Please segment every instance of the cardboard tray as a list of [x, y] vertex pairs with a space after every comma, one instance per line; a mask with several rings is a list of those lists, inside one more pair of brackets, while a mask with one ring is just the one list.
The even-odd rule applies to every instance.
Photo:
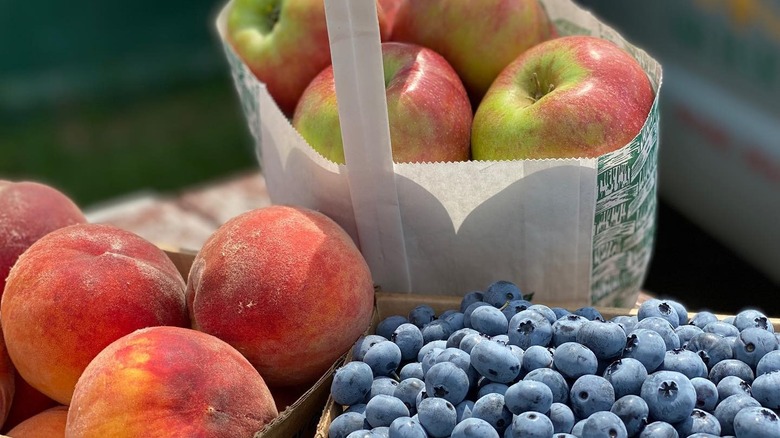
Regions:
[[[377, 292], [375, 296], [375, 309], [371, 326], [369, 333], [374, 333], [378, 323], [388, 316], [397, 315], [407, 315], [416, 306], [422, 304], [428, 304], [435, 310], [437, 315], [447, 310], [459, 308], [462, 297], [458, 296], [452, 296], [408, 294]], [[343, 412], [342, 406], [336, 404], [328, 393], [328, 398], [315, 432], [315, 438], [328, 438], [328, 429], [332, 421]], [[630, 309], [611, 307], [596, 307], [606, 319], [621, 315], [636, 315], [638, 310], [637, 306]], [[551, 306], [557, 306], [569, 309], [579, 308], [580, 306], [574, 303], [539, 303]], [[769, 318], [775, 327], [780, 327], [780, 318]], [[720, 320], [730, 315], [716, 314]], [[347, 354], [345, 361], [351, 360], [351, 354]], [[696, 313], [689, 313], [690, 318]]]
[[[342, 365], [347, 355], [339, 359], [309, 388], [300, 395], [294, 392], [289, 394], [274, 393], [280, 415], [255, 434], [253, 438], [308, 438], [313, 437], [323, 409], [328, 399], [330, 392], [330, 387], [335, 369]], [[165, 252], [186, 280], [196, 253], [195, 251], [160, 246]], [[290, 396], [296, 398], [292, 403], [286, 406], [284, 404]]]

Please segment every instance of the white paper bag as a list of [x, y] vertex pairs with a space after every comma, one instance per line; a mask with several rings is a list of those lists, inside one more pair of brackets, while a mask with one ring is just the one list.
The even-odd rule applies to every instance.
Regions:
[[347, 165], [338, 165], [318, 155], [292, 127], [268, 93], [230, 46], [224, 29], [228, 3], [217, 18], [217, 25], [252, 135], [256, 141], [258, 159], [273, 203], [298, 205], [319, 210], [334, 219], [355, 239], [369, 264], [376, 284], [385, 291], [430, 294], [459, 294], [483, 289], [495, 280], [511, 280], [538, 302], [633, 307], [645, 276], [652, 251], [656, 217], [657, 197], [658, 101], [662, 80], [661, 66], [644, 52], [626, 42], [619, 34], [568, 0], [547, 0], [542, 3], [560, 35], [587, 34], [611, 40], [631, 53], [645, 69], [656, 92], [656, 100], [641, 132], [629, 145], [597, 158], [397, 164], [392, 162], [381, 66], [380, 44], [374, 2], [342, 0], [325, 0]]

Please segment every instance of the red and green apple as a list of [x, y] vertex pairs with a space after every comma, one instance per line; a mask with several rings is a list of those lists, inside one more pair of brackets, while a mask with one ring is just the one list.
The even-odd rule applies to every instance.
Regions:
[[[228, 41], [258, 79], [266, 85], [269, 93], [286, 116], [291, 115], [302, 92], [315, 76], [331, 63], [331, 59], [324, 4], [324, 0], [235, 0], [229, 11], [226, 24]], [[377, 3], [379, 27], [383, 40], [389, 36], [389, 27], [382, 5]]]
[[[469, 159], [472, 110], [466, 91], [458, 75], [444, 58], [432, 50], [415, 44], [387, 42], [382, 44], [382, 52], [392, 154], [394, 162], [435, 162], [464, 161]], [[345, 163], [332, 65], [328, 66], [314, 79], [304, 92], [293, 116], [293, 126], [313, 148], [326, 158], [337, 163]]]
[[627, 52], [608, 40], [590, 36], [567, 36], [546, 41], [526, 51], [502, 71], [484, 97], [475, 113], [472, 128], [472, 157], [476, 160], [500, 160], [596, 157], [620, 148], [629, 143], [640, 131], [648, 115], [654, 100], [654, 91], [647, 75], [638, 62]]
[[391, 40], [409, 42], [428, 47], [445, 57], [460, 76], [476, 108], [479, 101], [499, 73], [522, 52], [543, 41], [552, 38], [554, 30], [544, 9], [538, 0], [411, 0], [402, 3], [395, 18]]

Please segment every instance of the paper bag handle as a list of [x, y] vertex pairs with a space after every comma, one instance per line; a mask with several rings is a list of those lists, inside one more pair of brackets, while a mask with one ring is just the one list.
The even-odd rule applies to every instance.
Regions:
[[379, 28], [375, 0], [325, 0], [325, 8], [346, 166], [346, 171], [353, 207], [361, 252], [369, 265], [375, 283], [385, 290], [397, 292], [410, 292], [411, 284], [403, 235], [401, 217], [392, 158]]

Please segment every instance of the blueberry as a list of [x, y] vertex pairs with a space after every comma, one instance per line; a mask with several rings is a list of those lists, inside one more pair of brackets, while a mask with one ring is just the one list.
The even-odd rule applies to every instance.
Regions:
[[648, 373], [654, 372], [663, 362], [666, 350], [666, 345], [661, 335], [654, 331], [649, 329], [643, 329], [634, 329], [627, 337], [623, 353], [623, 358], [632, 358], [641, 362], [645, 367]]
[[637, 316], [639, 321], [649, 317], [660, 317], [669, 321], [672, 326], [676, 328], [680, 323], [680, 319], [675, 307], [666, 301], [654, 298], [652, 298], [640, 304], [637, 312]]
[[533, 304], [527, 308], [530, 310], [533, 310], [538, 312], [547, 318], [551, 325], [558, 319], [554, 311], [549, 307], [545, 305], [539, 304]]
[[610, 409], [611, 412], [618, 416], [625, 425], [628, 436], [634, 436], [638, 434], [647, 423], [649, 412], [648, 404], [638, 395], [629, 394], [618, 398]]
[[333, 378], [331, 385], [331, 394], [335, 402], [341, 405], [352, 405], [363, 401], [370, 392], [374, 377], [371, 367], [362, 361], [351, 361], [336, 369]]
[[491, 393], [483, 396], [476, 400], [472, 409], [471, 418], [478, 418], [487, 422], [500, 434], [504, 433], [505, 429], [511, 425], [513, 416], [505, 404], [505, 398], [502, 394]]
[[741, 410], [734, 416], [733, 425], [735, 435], [740, 438], [757, 438], [780, 437], [780, 419], [776, 413], [766, 408], [760, 407], [749, 407]]
[[444, 320], [438, 319], [427, 324], [421, 328], [424, 343], [429, 343], [433, 341], [443, 341], [446, 346], [446, 341], [448, 338], [454, 331], [448, 322]]
[[410, 322], [405, 316], [399, 315], [392, 315], [385, 318], [379, 322], [375, 331], [377, 335], [383, 336], [384, 338], [389, 339], [397, 327], [402, 324]]
[[375, 377], [372, 383], [371, 389], [366, 399], [369, 400], [374, 397], [378, 395], [394, 395], [395, 390], [399, 383], [399, 382], [392, 378], [388, 377], [380, 376], [382, 377]]
[[680, 438], [675, 428], [669, 423], [662, 421], [654, 421], [647, 425], [638, 436], [638, 438]]
[[474, 346], [478, 343], [488, 339], [487, 337], [482, 335], [478, 333], [469, 333], [462, 338], [458, 348], [465, 352], [470, 354]]
[[641, 390], [642, 385], [648, 375], [647, 371], [643, 364], [636, 359], [628, 358], [623, 358], [612, 362], [606, 369], [602, 376], [613, 386], [616, 398], [620, 398], [628, 394], [639, 395]]
[[401, 400], [407, 407], [412, 416], [416, 410], [416, 403], [417, 397], [421, 391], [425, 390], [425, 382], [418, 378], [413, 377], [401, 380], [395, 388], [393, 394], [393, 396]]
[[410, 415], [408, 407], [399, 398], [389, 395], [380, 394], [372, 398], [367, 402], [366, 407], [365, 414], [367, 422], [373, 427], [388, 426], [398, 417], [407, 417]]
[[685, 324], [683, 325], [679, 325], [675, 330], [681, 343], [681, 347], [686, 348], [688, 343], [692, 337], [698, 334], [703, 333], [702, 329], [696, 326], [689, 324]]
[[467, 399], [455, 406], [456, 410], [456, 422], [459, 423], [465, 419], [471, 417], [471, 413], [473, 409], [475, 402]]
[[747, 382], [752, 384], [754, 377], [754, 373], [750, 367], [742, 361], [735, 359], [726, 359], [715, 364], [710, 371], [708, 376], [711, 381], [717, 385], [721, 379], [727, 376], [736, 376], [741, 378]]
[[487, 422], [479, 418], [469, 418], [457, 424], [450, 435], [451, 438], [500, 438], [499, 433]]
[[455, 408], [450, 402], [442, 398], [433, 397], [429, 397], [424, 399], [419, 403], [417, 411], [418, 421], [430, 436], [436, 438], [442, 438], [450, 435], [456, 424], [457, 420], [457, 416]]
[[512, 352], [508, 346], [493, 342], [479, 342], [472, 348], [470, 357], [472, 366], [483, 376], [494, 382], [504, 383], [508, 383], [512, 381], [519, 375], [521, 363], [517, 356]]
[[482, 291], [472, 291], [465, 294], [461, 300], [459, 309], [460, 313], [464, 313], [467, 307], [474, 303], [483, 301], [483, 295]]
[[772, 332], [762, 328], [754, 327], [747, 327], [740, 332], [735, 342], [734, 354], [735, 358], [744, 362], [754, 368], [762, 357], [769, 352], [777, 349], [778, 345], [777, 339]]
[[425, 377], [422, 368], [422, 364], [419, 362], [411, 362], [402, 366], [400, 371], [398, 373], [400, 379], [403, 380], [410, 378], [416, 378], [421, 380]]
[[708, 323], [718, 321], [718, 317], [711, 312], [707, 311], [700, 311], [691, 318], [690, 323], [691, 324], [703, 329]]
[[527, 309], [518, 313], [509, 321], [508, 332], [511, 344], [516, 345], [525, 350], [532, 345], [548, 346], [552, 339], [552, 326], [547, 318], [533, 310]]
[[626, 344], [626, 337], [625, 333], [621, 327], [613, 322], [597, 320], [593, 320], [583, 324], [577, 333], [576, 340], [593, 351], [597, 358], [601, 360], [610, 360], [619, 356], [623, 350]]
[[562, 374], [556, 370], [549, 368], [539, 368], [528, 373], [523, 379], [543, 383], [549, 387], [552, 393], [552, 397], [553, 403], [568, 403], [569, 393], [569, 389], [568, 384]]
[[566, 342], [556, 348], [553, 358], [553, 362], [554, 366], [565, 378], [574, 380], [581, 376], [596, 373], [598, 365], [598, 361], [594, 353], [589, 349], [583, 345], [575, 342]]
[[462, 328], [453, 332], [448, 338], [446, 342], [446, 347], [448, 348], [452, 347], [459, 348], [461, 340], [468, 334], [478, 334], [480, 333], [471, 328]]
[[501, 343], [505, 345], [509, 344], [509, 338], [507, 334], [499, 334], [497, 335], [491, 336], [489, 337], [491, 341]]
[[388, 376], [395, 373], [402, 360], [402, 354], [400, 348], [394, 342], [380, 342], [368, 348], [362, 360], [369, 365], [373, 372], [374, 376]]
[[680, 372], [690, 379], [697, 377], [708, 377], [708, 369], [702, 358], [696, 352], [681, 348], [680, 349], [668, 350], [665, 354], [664, 360], [659, 369]]
[[551, 405], [548, 416], [553, 425], [554, 433], [570, 433], [575, 423], [575, 417], [573, 412], [569, 406], [563, 403], [554, 402]]
[[516, 314], [522, 311], [527, 309], [532, 306], [532, 302], [522, 299], [519, 299], [510, 301], [500, 308], [508, 322]]
[[735, 326], [724, 321], [717, 321], [709, 323], [702, 328], [704, 332], [714, 333], [723, 336], [735, 336], [739, 334], [739, 330]]
[[736, 314], [734, 318], [733, 324], [740, 332], [748, 328], [758, 328], [774, 333], [774, 328], [771, 322], [764, 313], [756, 309], [744, 309]]
[[360, 413], [364, 415], [365, 414], [365, 410], [366, 404], [364, 403], [359, 403], [348, 406], [347, 409], [343, 412], [355, 412]]
[[477, 399], [478, 399], [488, 394], [493, 393], [504, 395], [509, 387], [507, 384], [495, 382], [492, 382], [484, 378], [484, 384], [479, 387], [477, 394]]
[[638, 329], [649, 329], [655, 331], [663, 338], [665, 345], [665, 350], [680, 348], [680, 342], [679, 338], [675, 332], [673, 327], [669, 321], [661, 317], [651, 316], [638, 321], [634, 328], [634, 332]]
[[438, 347], [436, 347], [427, 351], [420, 362], [423, 374], [423, 381], [430, 368], [437, 363], [437, 357], [445, 350]]
[[470, 385], [469, 377], [460, 367], [451, 362], [445, 362], [435, 363], [425, 375], [425, 389], [427, 394], [434, 397], [443, 398], [447, 400], [454, 405], [459, 403], [464, 400], [468, 392]]
[[773, 409], [780, 410], [780, 371], [770, 371], [759, 376], [752, 382], [752, 396], [761, 403], [762, 406]]
[[352, 349], [352, 353], [353, 359], [359, 361], [363, 361], [365, 353], [367, 352], [369, 348], [378, 343], [388, 341], [388, 339], [382, 336], [373, 334], [360, 337], [354, 344]]
[[556, 315], [556, 320], [571, 313], [569, 310], [561, 307], [551, 307], [551, 309]]
[[598, 309], [592, 306], [585, 306], [577, 309], [572, 312], [573, 313], [584, 317], [589, 320], [598, 320], [596, 319], [604, 320], [604, 318]]
[[624, 331], [626, 335], [632, 331], [638, 321], [637, 315], [617, 315], [609, 320], [619, 325]]
[[417, 360], [418, 362], [422, 362], [424, 357], [428, 354], [429, 350], [438, 349], [442, 351], [447, 348], [446, 341], [439, 341], [435, 341], [427, 343], [423, 345], [418, 353]]
[[371, 427], [366, 420], [365, 415], [354, 412], [345, 412], [333, 419], [328, 430], [329, 438], [345, 438], [352, 432], [365, 429]]
[[512, 282], [503, 280], [499, 280], [489, 285], [487, 289], [483, 293], [483, 301], [495, 307], [500, 308], [507, 302], [523, 298], [522, 293], [518, 286]]
[[512, 432], [514, 437], [531, 438], [550, 438], [553, 434], [553, 425], [551, 421], [546, 415], [536, 412], [530, 411], [514, 416], [512, 423]]
[[362, 430], [357, 430], [352, 432], [348, 434], [346, 438], [374, 438], [372, 431], [368, 429], [360, 429]]
[[714, 333], [702, 332], [691, 337], [684, 349], [696, 352], [710, 371], [717, 363], [724, 360], [733, 358], [733, 352], [730, 345], [723, 336]]
[[627, 430], [621, 419], [615, 414], [609, 411], [598, 411], [590, 415], [587, 419], [583, 427], [581, 438], [628, 438]]
[[735, 376], [725, 376], [720, 380], [716, 386], [718, 392], [719, 402], [731, 395], [738, 394], [752, 395], [751, 385], [739, 377]]
[[680, 436], [689, 437], [690, 435], [698, 433], [703, 434], [708, 434], [720, 437], [721, 431], [720, 423], [714, 415], [705, 411], [695, 408], [689, 417], [679, 423], [675, 424], [675, 426]]
[[469, 354], [464, 351], [457, 348], [447, 348], [438, 355], [435, 359], [435, 363], [444, 362], [451, 362], [463, 370], [469, 378], [469, 386], [473, 387], [476, 385], [479, 375], [475, 369], [471, 365], [471, 359]]
[[446, 315], [443, 314], [440, 319], [448, 323], [452, 330], [455, 331], [465, 328], [464, 319], [464, 314], [460, 312], [453, 312]]
[[482, 306], [477, 308], [471, 313], [470, 322], [473, 329], [489, 336], [493, 336], [507, 333], [508, 322], [502, 311], [495, 307], [489, 306]]
[[401, 352], [401, 357], [403, 361], [408, 361], [417, 358], [417, 356], [424, 343], [423, 335], [420, 329], [415, 325], [411, 323], [402, 323], [391, 333], [389, 340], [397, 345]]
[[695, 407], [696, 399], [696, 393], [695, 389], [686, 376], [676, 371], [662, 371], [651, 373], [641, 387], [641, 396], [648, 404], [651, 419], [664, 421], [671, 424], [679, 422], [689, 416]]
[[757, 376], [773, 371], [780, 371], [780, 350], [776, 350], [767, 353], [765, 356], [760, 359], [756, 366], [755, 375]]
[[677, 313], [679, 318], [678, 325], [687, 325], [689, 321], [687, 309], [683, 304], [678, 301], [670, 299], [665, 299], [666, 303], [670, 305], [674, 308]]
[[721, 428], [721, 433], [724, 435], [733, 435], [734, 433], [733, 422], [736, 415], [740, 410], [749, 407], [761, 407], [761, 404], [757, 400], [750, 396], [745, 394], [736, 394], [726, 398], [717, 405], [714, 411], [714, 415], [719, 421]]
[[550, 348], [534, 345], [524, 351], [521, 364], [521, 368], [524, 373], [526, 373], [539, 368], [548, 368], [552, 367], [553, 361], [553, 352]]
[[428, 438], [428, 436], [421, 424], [411, 417], [398, 417], [389, 425], [389, 436], [396, 438]]
[[415, 307], [409, 312], [408, 317], [408, 321], [416, 326], [421, 329], [427, 324], [435, 320], [435, 311], [430, 305], [422, 304]]
[[583, 316], [572, 314], [568, 314], [555, 321], [552, 325], [553, 336], [551, 345], [558, 346], [566, 342], [576, 342], [577, 338], [577, 334], [582, 325], [589, 320]]
[[709, 412], [712, 412], [720, 400], [717, 386], [707, 378], [695, 377], [697, 378], [690, 379], [693, 386], [696, 392], [696, 408]]
[[484, 306], [490, 306], [490, 304], [483, 301], [477, 301], [479, 302], [474, 302], [469, 305], [463, 312], [463, 326], [467, 328], [473, 328], [470, 321], [471, 315], [475, 309]]
[[583, 419], [579, 419], [573, 426], [570, 434], [575, 436], [577, 437], [581, 437], [584, 426], [587, 420], [587, 418]]
[[609, 411], [615, 400], [615, 395], [614, 390], [609, 381], [600, 376], [594, 375], [583, 375], [575, 380], [570, 389], [570, 406], [576, 417], [581, 418], [588, 418], [592, 413], [600, 411]]
[[513, 414], [518, 415], [524, 412], [533, 411], [543, 413], [548, 412], [553, 402], [553, 395], [551, 390], [546, 384], [532, 380], [521, 380], [509, 386], [503, 397], [507, 408]]

